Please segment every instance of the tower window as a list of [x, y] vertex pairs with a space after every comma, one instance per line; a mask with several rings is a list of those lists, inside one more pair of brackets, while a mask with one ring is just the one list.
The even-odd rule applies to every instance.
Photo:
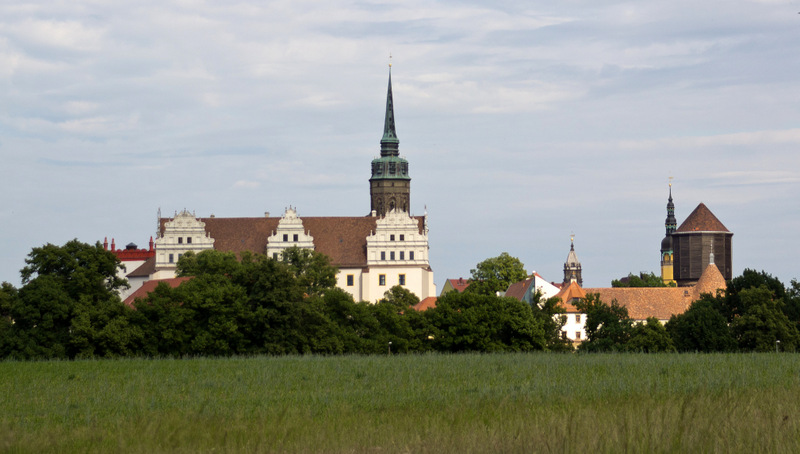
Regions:
[[393, 174], [392, 175], [396, 173], [396, 163], [392, 162], [390, 162], [389, 165], [389, 174]]

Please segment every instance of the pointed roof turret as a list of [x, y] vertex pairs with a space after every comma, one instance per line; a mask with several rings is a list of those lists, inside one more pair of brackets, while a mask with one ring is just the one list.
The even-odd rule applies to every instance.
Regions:
[[388, 88], [387, 93], [386, 107], [384, 129], [383, 136], [381, 140], [381, 156], [399, 156], [399, 140], [397, 136], [396, 131], [393, 107], [393, 101], [391, 77], [391, 64], [390, 64]]

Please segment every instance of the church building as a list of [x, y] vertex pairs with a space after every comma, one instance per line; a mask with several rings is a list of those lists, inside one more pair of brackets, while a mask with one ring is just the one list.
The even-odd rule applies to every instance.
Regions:
[[279, 261], [287, 248], [294, 247], [312, 250], [325, 254], [338, 269], [337, 286], [351, 294], [356, 301], [378, 302], [392, 286], [401, 285], [422, 299], [436, 295], [433, 273], [429, 263], [429, 253], [427, 216], [410, 216], [410, 180], [407, 160], [400, 156], [395, 123], [390, 69], [383, 135], [380, 144], [380, 157], [372, 161], [370, 184], [370, 214], [362, 217], [301, 217], [296, 207], [287, 207], [281, 217], [268, 216], [246, 218], [198, 217], [186, 209], [170, 218], [160, 218], [154, 256], [128, 276], [145, 276], [149, 279], [169, 279], [175, 276], [177, 261], [188, 251], [198, 252], [210, 249], [240, 254], [245, 251], [263, 254]]

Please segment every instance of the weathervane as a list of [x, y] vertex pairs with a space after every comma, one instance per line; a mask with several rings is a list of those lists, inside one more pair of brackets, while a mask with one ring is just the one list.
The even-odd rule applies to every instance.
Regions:
[[670, 176], [668, 177], [669, 183], [670, 188], [672, 185], [672, 181], [674, 178], [673, 176]]
[[389, 61], [388, 65], [390, 69], [392, 66], [392, 56], [390, 52], [389, 54]]

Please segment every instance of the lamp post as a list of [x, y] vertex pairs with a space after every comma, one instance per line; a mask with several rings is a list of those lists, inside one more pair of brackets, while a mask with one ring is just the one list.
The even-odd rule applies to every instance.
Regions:
[[391, 355], [391, 347], [392, 343], [390, 340], [388, 343], [388, 354]]
[[780, 340], [776, 340], [776, 353], [780, 352], [779, 351], [779, 348]]

